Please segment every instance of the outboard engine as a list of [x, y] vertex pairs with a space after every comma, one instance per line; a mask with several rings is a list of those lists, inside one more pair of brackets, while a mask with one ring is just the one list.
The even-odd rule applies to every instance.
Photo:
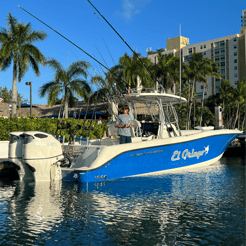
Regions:
[[35, 181], [41, 181], [60, 180], [62, 176], [61, 177], [61, 172], [60, 165], [59, 161], [64, 158], [62, 152], [62, 147], [59, 141], [52, 134], [45, 132], [32, 131], [24, 133], [25, 137], [23, 147], [23, 160], [25, 164], [29, 167], [32, 172], [34, 176]]
[[30, 180], [34, 179], [33, 173], [27, 165], [23, 162], [22, 155], [22, 151], [24, 140], [25, 134], [24, 136], [23, 132], [11, 132], [9, 133], [10, 137], [9, 146], [8, 158], [9, 162], [10, 162], [16, 165], [16, 169], [18, 173], [20, 181], [21, 180]]

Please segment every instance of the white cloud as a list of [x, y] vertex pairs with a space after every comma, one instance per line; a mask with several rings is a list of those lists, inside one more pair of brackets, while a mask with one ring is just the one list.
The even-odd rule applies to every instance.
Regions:
[[118, 12], [126, 21], [130, 21], [132, 17], [140, 13], [141, 11], [151, 0], [121, 0], [122, 2], [122, 11]]

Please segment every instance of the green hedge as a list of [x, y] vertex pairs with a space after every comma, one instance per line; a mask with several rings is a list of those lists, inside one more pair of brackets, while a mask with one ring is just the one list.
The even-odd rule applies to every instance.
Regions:
[[[84, 138], [88, 137], [89, 129], [90, 123], [92, 127], [89, 138], [94, 139], [101, 138], [105, 130], [107, 133], [107, 124], [106, 120], [103, 124], [98, 125], [96, 121], [92, 121], [92, 125], [90, 120], [86, 120], [84, 125], [84, 120], [78, 120], [71, 118], [62, 120], [47, 118], [35, 118], [35, 117], [31, 119], [22, 117], [20, 118], [6, 118], [0, 117], [0, 139], [1, 141], [5, 140], [9, 140], [8, 132], [25, 131], [42, 131], [51, 133], [55, 135], [56, 134], [62, 136], [65, 134], [66, 138], [66, 141], [69, 141], [70, 134], [75, 134], [75, 131], [77, 137], [80, 137], [81, 133]], [[60, 127], [65, 128], [69, 126], [72, 126], [66, 129], [59, 129]], [[82, 128], [76, 131], [76, 127]], [[85, 124], [84, 130], [82, 129]]]

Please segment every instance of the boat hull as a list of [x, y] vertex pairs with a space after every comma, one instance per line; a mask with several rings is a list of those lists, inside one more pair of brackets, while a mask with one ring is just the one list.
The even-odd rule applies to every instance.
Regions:
[[[112, 158], [109, 158], [106, 162], [99, 166], [89, 170], [80, 170], [79, 168], [69, 172], [68, 171], [63, 173], [63, 179], [67, 181], [78, 182], [94, 182], [121, 178], [138, 175], [142, 175], [165, 171], [169, 171], [182, 168], [187, 168], [198, 164], [206, 166], [219, 160], [223, 154], [225, 150], [232, 140], [236, 138], [239, 134], [233, 133], [231, 134], [221, 134], [204, 137], [199, 136], [199, 134], [190, 141], [188, 136], [184, 142], [184, 137], [180, 143], [177, 136], [177, 142], [172, 139], [170, 144], [167, 143], [167, 139], [163, 141], [163, 145], [147, 147], [146, 146], [142, 148], [138, 146], [138, 149], [130, 148], [126, 151], [123, 151]], [[137, 146], [133, 144], [125, 144], [130, 147]]]

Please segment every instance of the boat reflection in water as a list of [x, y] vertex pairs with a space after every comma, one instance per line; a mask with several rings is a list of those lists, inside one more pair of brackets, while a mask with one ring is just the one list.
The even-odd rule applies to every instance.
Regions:
[[18, 182], [8, 186], [8, 193], [5, 186], [1, 187], [0, 191], [6, 190], [1, 197], [0, 224], [0, 242], [16, 245], [121, 245], [126, 243], [130, 245], [199, 245], [203, 244], [214, 245], [228, 245], [227, 242], [232, 242], [232, 245], [242, 245], [244, 238], [244, 227], [245, 223], [244, 210], [244, 190], [245, 168], [240, 161], [236, 163], [234, 158], [230, 160], [234, 165], [229, 165], [223, 157], [220, 162], [206, 168], [195, 169], [187, 171], [137, 177], [126, 178], [110, 181], [92, 183], [44, 182], [28, 183]]
[[[2, 204], [3, 214], [7, 215], [4, 222], [3, 222], [0, 215], [0, 232], [3, 226], [5, 226], [6, 236], [0, 236], [0, 240], [3, 244], [9, 242], [13, 245], [31, 245], [32, 243], [40, 234], [53, 229], [56, 224], [60, 224], [62, 220], [62, 216], [60, 200], [61, 182], [15, 182], [12, 187], [13, 189], [11, 196], [1, 195], [0, 200]], [[2, 183], [0, 190], [4, 190], [9, 189], [9, 187]], [[1, 223], [5, 223], [2, 226]]]
[[[88, 205], [98, 219], [99, 227], [105, 226], [108, 235], [114, 243], [132, 243], [135, 245], [173, 245], [176, 243], [196, 243], [213, 244], [216, 242], [222, 245], [227, 243], [227, 239], [237, 243], [243, 242], [244, 226], [240, 227], [240, 223], [244, 224], [244, 204], [243, 185], [244, 175], [238, 176], [238, 180], [232, 180], [234, 169], [225, 165], [224, 158], [209, 167], [190, 170], [186, 172], [158, 175], [151, 175], [147, 177], [137, 177], [111, 182], [106, 182], [90, 184], [86, 184], [80, 183], [78, 187], [80, 193], [90, 195], [92, 204]], [[235, 216], [238, 216], [238, 222]]]

